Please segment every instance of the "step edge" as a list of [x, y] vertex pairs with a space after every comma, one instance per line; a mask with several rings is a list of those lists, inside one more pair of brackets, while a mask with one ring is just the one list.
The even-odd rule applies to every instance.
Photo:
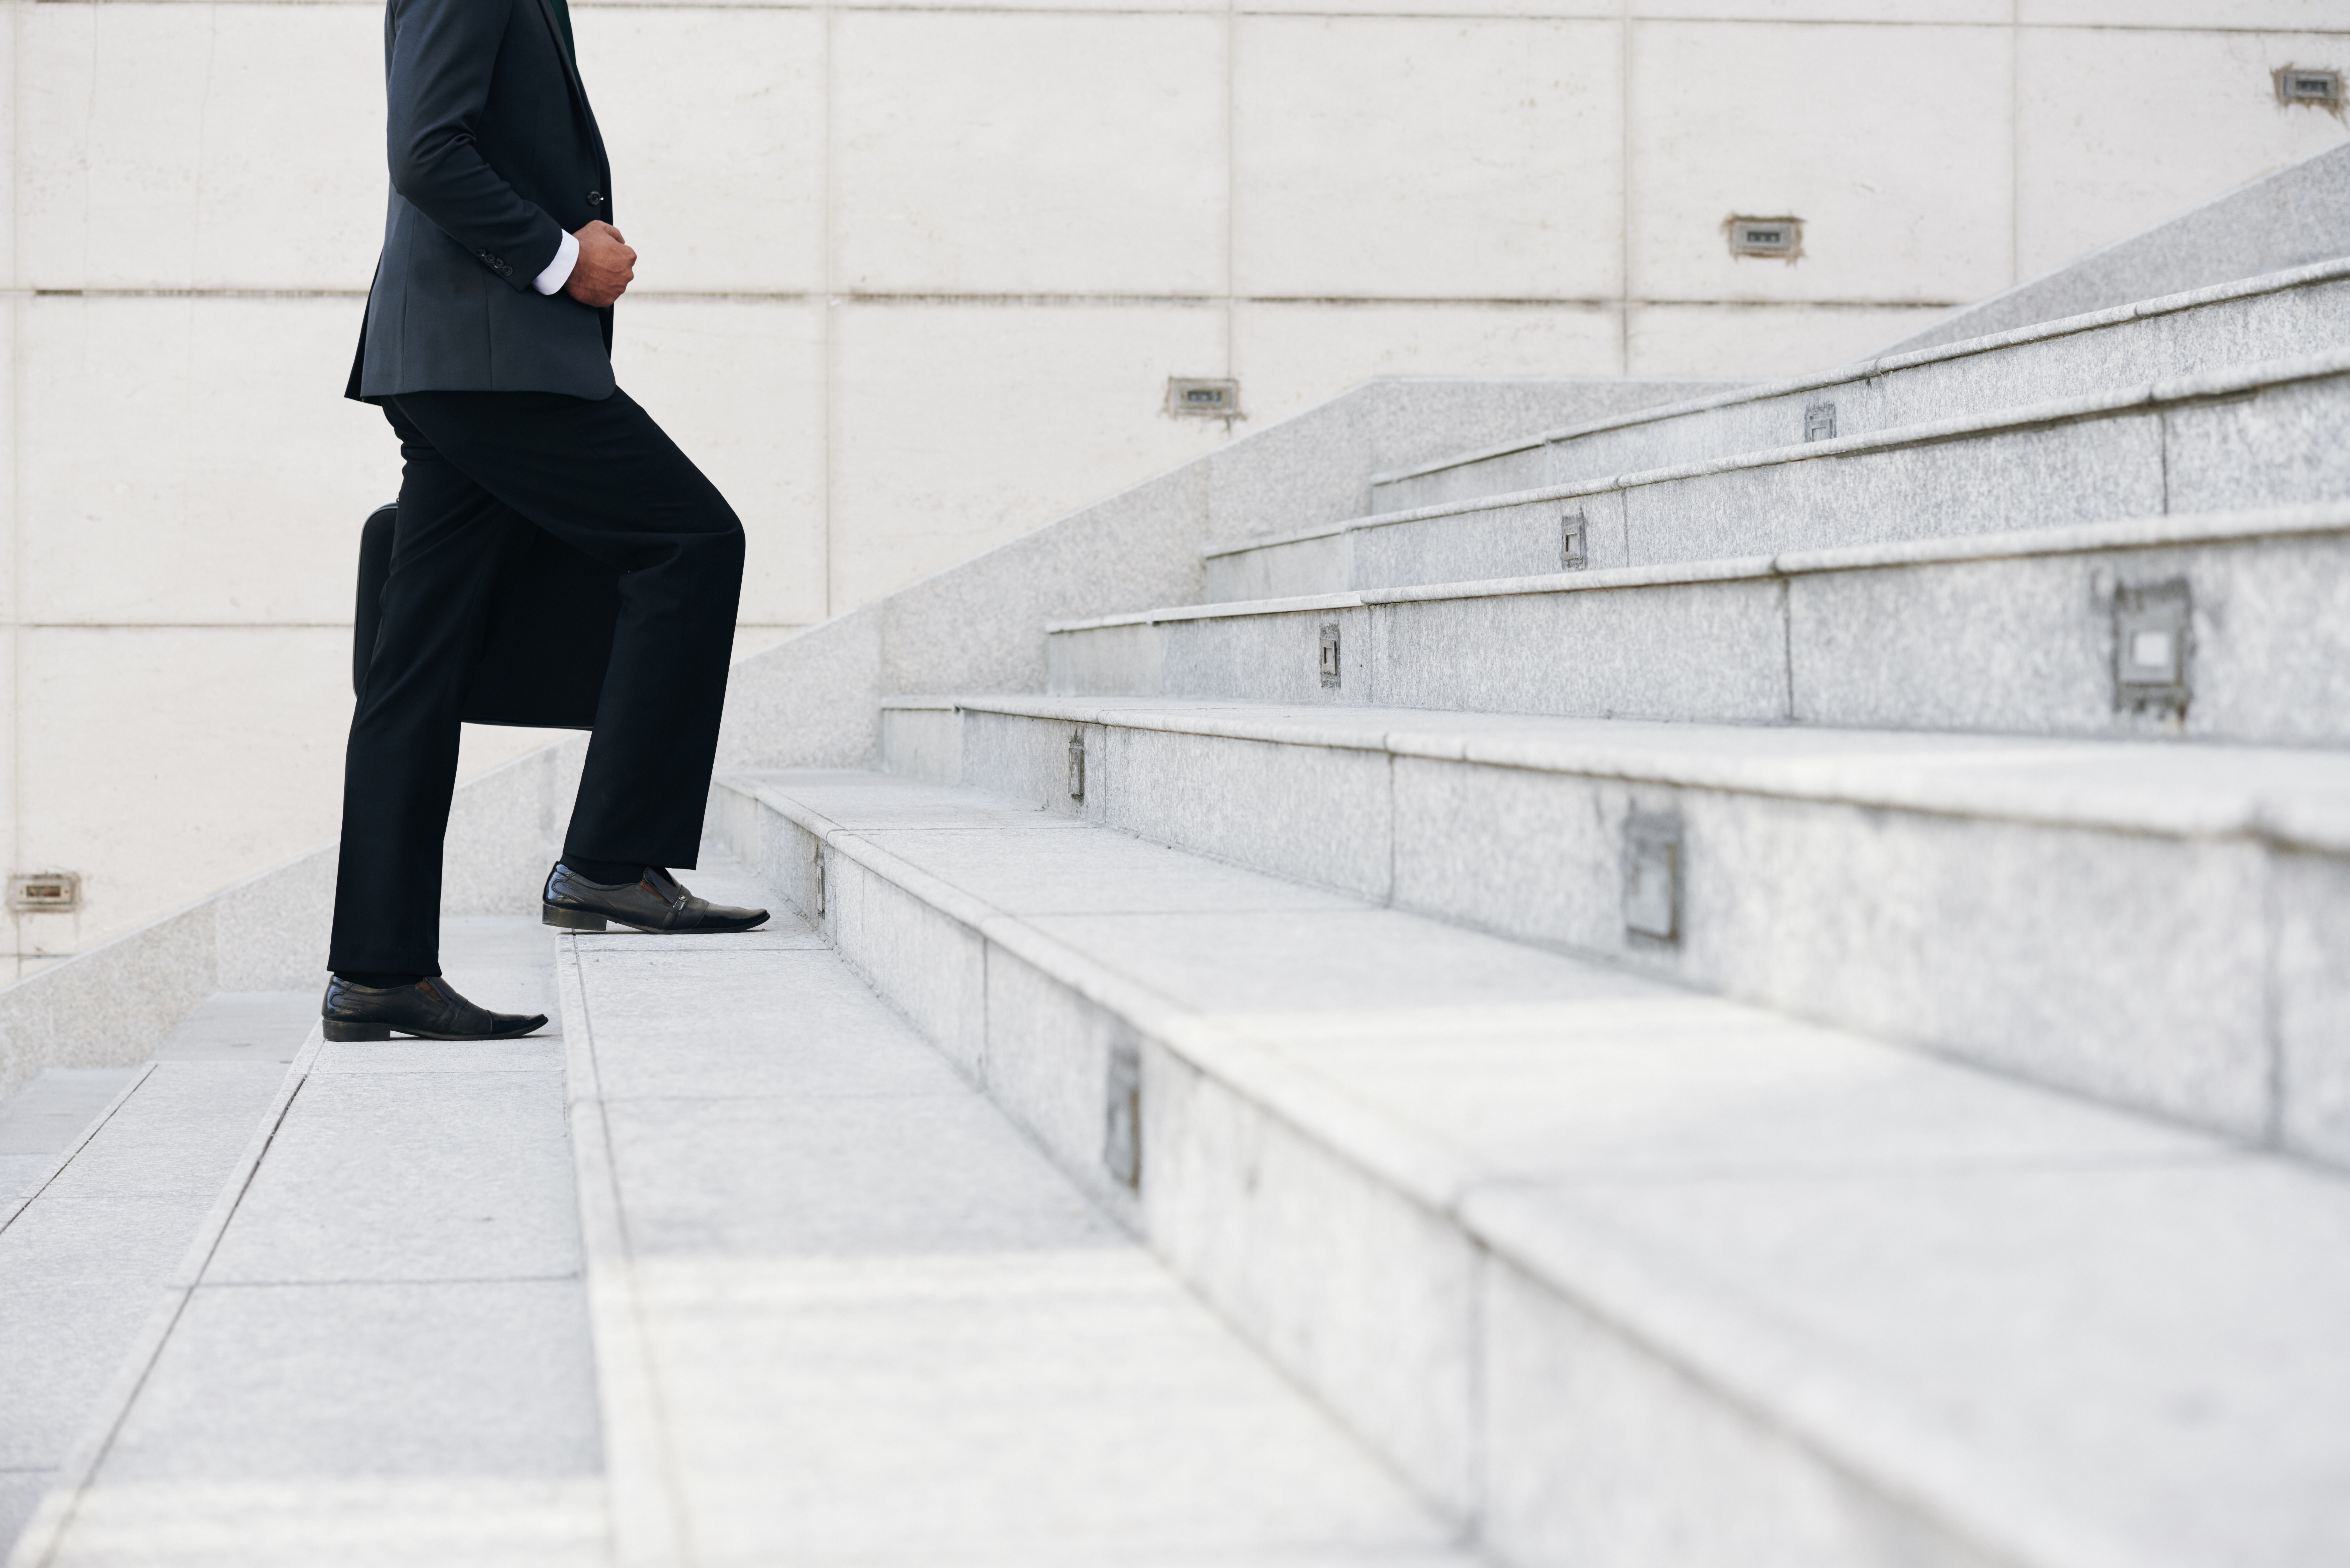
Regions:
[[[2350, 855], [2350, 752], [2226, 743], [2078, 738], [1504, 715], [1473, 726], [1397, 722], [1419, 710], [1348, 710], [1268, 704], [1253, 718], [1243, 704], [1121, 699], [975, 696], [958, 700], [959, 711], [1249, 743], [1338, 751], [1793, 801], [1817, 806], [1847, 805], [1942, 817], [2189, 840], [2246, 840], [2329, 855]], [[1641, 744], [1641, 733], [1778, 738], [1815, 751], [1757, 757]], [[2070, 779], [2049, 764], [2131, 762], [2131, 783]], [[1898, 743], [1854, 755], [1832, 750], [1856, 738]], [[1967, 762], [1963, 775], [1931, 770], [1939, 753]], [[2262, 782], [2282, 763], [2305, 777], [2282, 785]]]
[[0, 1234], [4, 1234], [22, 1214], [59, 1177], [82, 1150], [114, 1116], [153, 1072], [157, 1063], [151, 1057], [134, 1069], [132, 1077], [98, 1111], [66, 1148], [59, 1152], [36, 1182], [21, 1196], [0, 1201]]
[[682, 1568], [693, 1556], [683, 1533], [685, 1514], [669, 1456], [672, 1448], [651, 1366], [655, 1357], [639, 1298], [633, 1256], [628, 1240], [576, 936], [561, 931], [553, 940], [558, 1019], [564, 1043], [567, 1111], [604, 1459], [602, 1476], [615, 1568]]
[[1388, 513], [1372, 514], [1289, 534], [1207, 542], [1199, 548], [1203, 561], [1348, 532], [1429, 521], [1481, 511], [1596, 495], [1720, 474], [1953, 442], [2038, 428], [2090, 422], [2209, 400], [2225, 400], [2350, 374], [2350, 347], [2322, 353], [2278, 358], [2001, 410], [1809, 442], [1798, 442], [1722, 457], [1441, 503]]
[[1991, 533], [1792, 550], [1766, 556], [1711, 558], [1495, 578], [1360, 588], [1336, 593], [1168, 606], [1044, 625], [1048, 637], [1124, 627], [1363, 606], [1694, 584], [1764, 576], [1792, 576], [1982, 561], [2318, 535], [2350, 530], [2350, 501], [2322, 501], [2240, 511], [2163, 514]]
[[1922, 349], [1870, 357], [1816, 373], [1544, 431], [1539, 435], [1404, 469], [1371, 474], [1373, 487], [1427, 476], [1482, 461], [1579, 439], [1586, 435], [1661, 422], [1730, 407], [1840, 386], [1929, 364], [1993, 353], [2004, 349], [2241, 300], [2281, 294], [2350, 277], [2350, 257], [2341, 257], [2065, 317]]

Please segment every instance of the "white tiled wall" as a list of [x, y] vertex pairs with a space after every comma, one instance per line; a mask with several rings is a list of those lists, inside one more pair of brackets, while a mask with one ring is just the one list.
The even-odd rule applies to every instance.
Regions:
[[835, 605], [854, 605], [960, 560], [1021, 530], [1201, 453], [1222, 438], [1222, 422], [1170, 419], [1159, 412], [1167, 376], [1221, 374], [1226, 330], [1223, 308], [1189, 303], [938, 303], [844, 305], [833, 313], [831, 575]]
[[[751, 535], [743, 646], [849, 607], [1225, 440], [1225, 427], [1161, 413], [1167, 377], [1238, 375], [1253, 429], [1379, 374], [1769, 375], [1832, 363], [2348, 136], [2340, 120], [2273, 104], [2267, 73], [2285, 62], [2350, 67], [2345, 0], [924, 0], [850, 5], [574, 2], [583, 66], [614, 156], [618, 219], [643, 258], [618, 332], [620, 377], [732, 498]], [[327, 836], [336, 818], [356, 524], [397, 486], [397, 458], [380, 415], [339, 400], [382, 217], [381, 6], [368, 0], [0, 0], [0, 261], [8, 295], [0, 320], [0, 597], [11, 631], [0, 643], [0, 846], [8, 870], [81, 870], [91, 896], [84, 919], [27, 919], [16, 947], [66, 951]], [[1731, 259], [1720, 226], [1731, 213], [1806, 219], [1798, 264]], [[535, 733], [469, 735], [468, 770], [514, 755]]]
[[[2021, 29], [2017, 44], [2018, 142], [2015, 206], [2021, 276], [2034, 276], [2156, 221], [2180, 207], [2342, 142], [2350, 129], [2316, 109], [2275, 104], [2272, 71], [2287, 63], [2350, 68], [2350, 35], [2300, 32], [2207, 34], [2111, 26]], [[2350, 3], [2331, 7], [2335, 28], [2350, 27]], [[2243, 12], [2283, 12], [2285, 5], [2247, 4]], [[2147, 9], [2178, 10], [2178, 5], [2148, 4]]]
[[1598, 299], [1619, 293], [1623, 112], [1618, 30], [1615, 23], [1507, 18], [1241, 16], [1234, 23], [1232, 202], [1234, 288], [1244, 296], [1278, 298]]
[[1226, 233], [1222, 209], [1228, 158], [1222, 78], [1225, 20], [1211, 15], [974, 14], [844, 12], [835, 19], [833, 112], [835, 291], [915, 296], [1054, 294], [1201, 296], [1222, 293]]

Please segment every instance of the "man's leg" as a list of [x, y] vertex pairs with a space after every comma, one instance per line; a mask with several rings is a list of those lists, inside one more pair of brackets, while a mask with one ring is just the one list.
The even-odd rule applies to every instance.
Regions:
[[394, 400], [400, 411], [466, 477], [522, 517], [619, 570], [620, 610], [594, 732], [564, 852], [565, 857], [653, 867], [691, 867], [696, 862], [731, 655], [743, 558], [742, 525], [721, 494], [625, 391], [594, 401], [548, 394], [449, 392], [406, 394]]
[[391, 569], [383, 592], [380, 628], [348, 740], [330, 968], [342, 974], [437, 975], [443, 839], [457, 763], [462, 706], [486, 636], [491, 591], [505, 552], [526, 545], [528, 524], [465, 475], [396, 409], [386, 411], [401, 440], [404, 467]]

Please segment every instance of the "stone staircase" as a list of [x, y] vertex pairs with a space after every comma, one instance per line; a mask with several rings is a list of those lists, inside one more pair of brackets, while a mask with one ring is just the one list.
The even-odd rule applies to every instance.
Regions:
[[[11, 1568], [127, 1563], [1500, 1565], [1503, 1568], [2296, 1568], [2350, 1557], [2350, 262], [2325, 262], [1757, 388], [1379, 383], [738, 665], [699, 891], [778, 908], [767, 931], [734, 940], [549, 934], [497, 898], [556, 837], [577, 742], [468, 788], [452, 849], [451, 974], [487, 1003], [556, 1012], [559, 1037], [485, 1048], [322, 1045], [298, 993], [256, 983], [315, 962], [316, 857], [0, 994], [9, 1037], [64, 1042], [0, 1124], [0, 1532], [22, 1526]], [[72, 1021], [93, 994], [121, 1001], [113, 1057]]]
[[930, 1038], [1212, 1305], [1495, 1560], [1505, 1563], [2299, 1563], [2350, 1551], [2350, 1516], [2325, 1479], [2350, 1473], [2350, 1363], [2325, 1325], [2350, 1307], [2350, 265], [2333, 263], [1774, 385], [1617, 416], [1383, 475], [1363, 515], [1206, 543], [1198, 599], [1048, 624], [1047, 691], [883, 696], [878, 770], [750, 770], [723, 778], [716, 830]]

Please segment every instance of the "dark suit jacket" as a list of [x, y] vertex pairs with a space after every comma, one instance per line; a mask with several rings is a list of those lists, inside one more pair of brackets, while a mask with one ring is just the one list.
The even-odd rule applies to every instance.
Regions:
[[532, 283], [557, 254], [562, 234], [611, 213], [609, 166], [598, 128], [547, 0], [388, 0], [386, 21], [388, 148], [391, 187], [385, 238], [347, 395], [362, 400], [425, 390], [533, 390], [600, 399], [611, 393], [611, 311], [587, 307], [562, 293], [540, 296]]

